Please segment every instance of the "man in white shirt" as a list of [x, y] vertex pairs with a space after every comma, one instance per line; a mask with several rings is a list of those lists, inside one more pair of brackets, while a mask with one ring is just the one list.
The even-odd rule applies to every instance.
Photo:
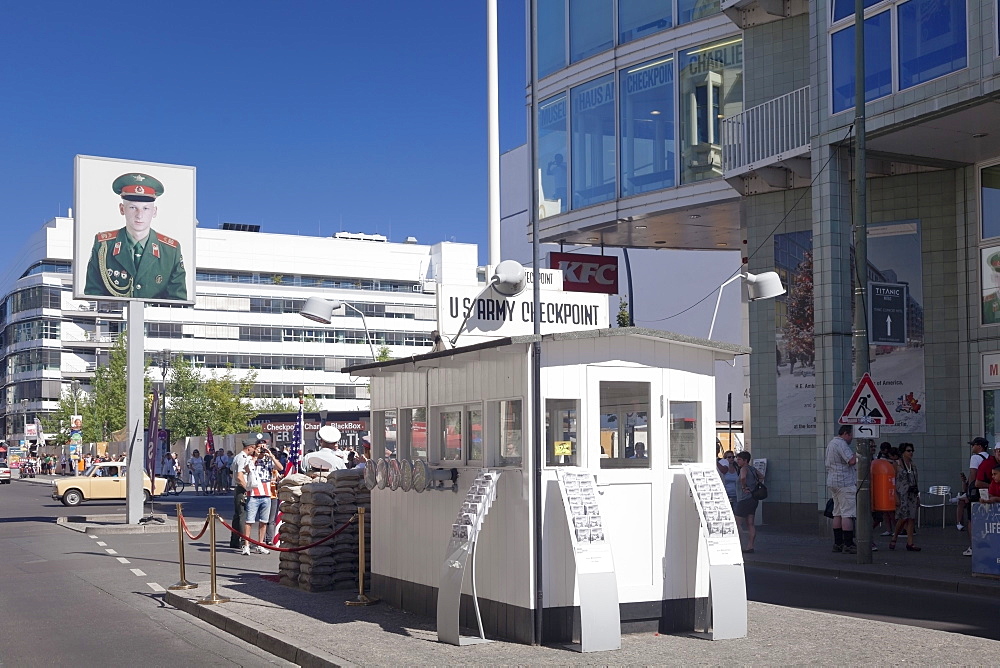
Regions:
[[[244, 533], [244, 526], [246, 518], [246, 505], [247, 489], [245, 485], [237, 480], [233, 490], [234, 512], [232, 526], [235, 532], [230, 537], [230, 548], [239, 549], [244, 546], [241, 537]], [[248, 466], [252, 466], [256, 453], [259, 438], [266, 442], [262, 434], [252, 434], [243, 440], [243, 450], [233, 458], [232, 467], [232, 472], [240, 472]], [[249, 554], [248, 546], [246, 546], [244, 554]]]
[[834, 502], [833, 518], [834, 547], [832, 551], [856, 554], [857, 550], [854, 540], [854, 520], [857, 516], [856, 504], [857, 486], [857, 455], [850, 446], [853, 436], [853, 428], [849, 425], [841, 425], [838, 431], [838, 435], [831, 440], [826, 449], [825, 464], [827, 475], [827, 485]]

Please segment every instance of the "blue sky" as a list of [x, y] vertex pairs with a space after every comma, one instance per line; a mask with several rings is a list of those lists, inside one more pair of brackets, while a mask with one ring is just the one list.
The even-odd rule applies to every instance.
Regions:
[[[486, 0], [334, 0], [214, 2], [179, 0], [164, 3], [49, 1], [29, 3], [3, 2], [0, 10], [0, 231], [17, 240], [73, 205], [73, 156], [79, 154], [191, 165], [198, 169], [198, 219], [204, 228], [228, 222], [261, 224], [263, 231], [328, 236], [339, 230], [385, 234], [398, 242], [411, 235], [426, 243], [447, 240], [478, 243], [486, 253]], [[525, 142], [524, 0], [500, 0], [501, 151]]]

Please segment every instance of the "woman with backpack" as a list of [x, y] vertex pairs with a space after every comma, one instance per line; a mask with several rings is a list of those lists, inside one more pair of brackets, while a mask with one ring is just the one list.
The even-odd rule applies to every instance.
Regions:
[[750, 453], [744, 450], [736, 455], [736, 464], [739, 469], [739, 480], [737, 486], [736, 502], [734, 508], [734, 513], [739, 524], [743, 525], [747, 535], [746, 544], [743, 553], [753, 553], [756, 534], [755, 521], [755, 514], [759, 502], [753, 492], [763, 481], [763, 477], [751, 464], [752, 458]]

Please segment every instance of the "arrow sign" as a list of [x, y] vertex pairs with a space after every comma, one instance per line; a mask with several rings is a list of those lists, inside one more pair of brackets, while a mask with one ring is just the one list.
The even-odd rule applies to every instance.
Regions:
[[876, 388], [869, 374], [865, 373], [857, 385], [852, 396], [839, 420], [840, 424], [875, 426], [881, 425], [892, 426], [895, 422], [891, 414]]
[[873, 345], [882, 345], [901, 346], [906, 345], [906, 322], [907, 284], [903, 283], [869, 282], [869, 303], [871, 328], [869, 334], [869, 342]]

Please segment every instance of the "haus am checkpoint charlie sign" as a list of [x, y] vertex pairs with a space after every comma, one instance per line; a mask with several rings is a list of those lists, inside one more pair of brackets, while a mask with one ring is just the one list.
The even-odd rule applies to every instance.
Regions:
[[[466, 286], [440, 285], [437, 294], [438, 328], [442, 336], [450, 340], [460, 333], [459, 340], [466, 345], [509, 336], [529, 335], [533, 333], [533, 301], [532, 282], [535, 274], [529, 270], [527, 287], [517, 296], [505, 297], [490, 286]], [[540, 311], [541, 333], [548, 334], [610, 327], [609, 297], [605, 294], [563, 291], [561, 271], [543, 269], [538, 273], [541, 297]]]

